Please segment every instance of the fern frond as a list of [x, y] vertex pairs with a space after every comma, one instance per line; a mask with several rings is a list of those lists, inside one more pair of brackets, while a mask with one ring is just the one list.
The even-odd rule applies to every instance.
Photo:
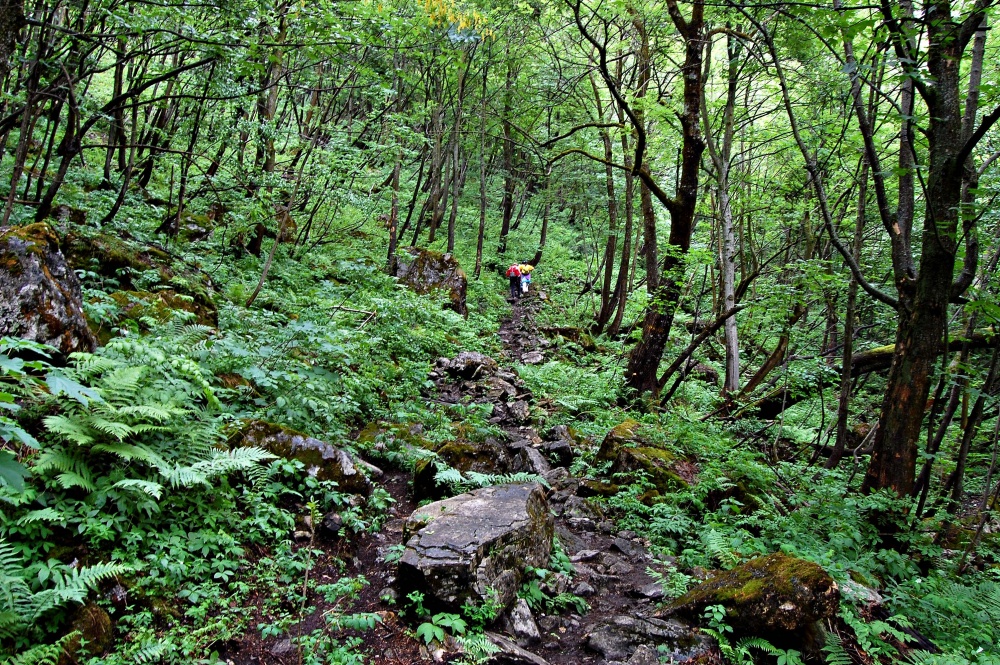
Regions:
[[4, 661], [3, 665], [56, 665], [60, 660], [64, 652], [66, 644], [75, 638], [79, 636], [79, 632], [75, 631], [64, 636], [54, 644], [42, 645], [36, 645], [23, 652]]
[[132, 489], [137, 490], [155, 499], [160, 499], [164, 488], [161, 484], [149, 481], [138, 479], [125, 479], [115, 483], [112, 487], [116, 489]]
[[826, 632], [826, 641], [822, 649], [825, 655], [825, 665], [853, 665], [853, 661], [845, 649], [841, 637], [837, 634], [833, 632]]
[[81, 446], [85, 446], [93, 444], [95, 440], [93, 431], [85, 424], [79, 420], [62, 415], [54, 415], [43, 418], [43, 422], [48, 431], [62, 436], [69, 441]]

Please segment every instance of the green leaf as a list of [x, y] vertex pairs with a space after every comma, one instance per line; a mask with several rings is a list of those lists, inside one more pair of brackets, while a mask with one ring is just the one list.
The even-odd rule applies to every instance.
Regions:
[[24, 466], [17, 462], [13, 454], [8, 451], [0, 451], [0, 485], [8, 486], [12, 488], [16, 491], [24, 491], [24, 479], [29, 477], [30, 473]]

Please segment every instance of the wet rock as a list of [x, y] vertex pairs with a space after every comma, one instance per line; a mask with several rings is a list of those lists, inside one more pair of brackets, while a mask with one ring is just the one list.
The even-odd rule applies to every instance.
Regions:
[[549, 665], [545, 659], [520, 647], [510, 639], [496, 633], [488, 631], [484, 633], [490, 641], [501, 650], [494, 654], [486, 661], [486, 665]]
[[441, 293], [446, 297], [445, 307], [464, 316], [468, 315], [466, 301], [467, 278], [457, 260], [451, 255], [413, 247], [409, 247], [398, 255], [396, 276], [399, 281], [418, 294]]
[[573, 591], [574, 595], [580, 596], [585, 598], [593, 596], [596, 592], [593, 586], [585, 582], [580, 582], [574, 587]]
[[98, 344], [83, 313], [81, 285], [60, 249], [60, 244], [52, 228], [42, 222], [22, 227], [10, 227], [0, 232], [0, 336], [11, 336], [51, 345], [64, 354], [81, 351], [93, 351]]
[[608, 660], [626, 660], [633, 656], [640, 646], [647, 646], [655, 650], [658, 645], [664, 647], [664, 654], [672, 658], [675, 663], [686, 662], [711, 649], [711, 642], [704, 636], [696, 633], [691, 627], [676, 620], [663, 620], [659, 619], [617, 615], [590, 632], [587, 637], [587, 647], [600, 653]]
[[[438, 461], [463, 473], [472, 472], [491, 474], [500, 474], [509, 473], [512, 469], [512, 461], [507, 450], [494, 439], [489, 438], [481, 442], [474, 442], [463, 440], [449, 442], [436, 450]], [[414, 498], [418, 501], [426, 499], [439, 499], [454, 494], [448, 485], [438, 482], [435, 478], [439, 469], [434, 461], [425, 459], [418, 462], [414, 467], [413, 490]]]
[[550, 465], [538, 449], [530, 446], [525, 446], [519, 449], [516, 466], [517, 470], [537, 474], [543, 477], [552, 470]]
[[366, 477], [351, 455], [341, 449], [287, 427], [261, 420], [252, 420], [244, 423], [243, 427], [230, 439], [233, 445], [256, 446], [266, 450], [281, 458], [300, 461], [305, 465], [307, 472], [322, 481], [335, 481], [342, 492], [367, 496], [371, 493], [372, 487], [371, 481]]
[[525, 647], [541, 643], [541, 634], [526, 600], [518, 598], [511, 610], [507, 622], [508, 632], [515, 637], [519, 646]]
[[818, 621], [835, 616], [839, 606], [839, 589], [833, 579], [817, 564], [778, 553], [752, 560], [730, 571], [723, 572], [693, 588], [675, 601], [667, 611], [671, 613], [694, 618], [699, 616], [705, 607], [712, 605], [722, 605], [727, 609], [728, 622], [744, 634], [758, 635], [777, 633], [791, 633], [809, 630]]
[[501, 606], [507, 607], [514, 601], [527, 567], [544, 567], [548, 562], [552, 544], [553, 524], [542, 486], [535, 483], [488, 487], [418, 508], [406, 522], [404, 530], [405, 551], [399, 565], [398, 581], [400, 593], [404, 596], [415, 590], [423, 592], [429, 607], [443, 607], [455, 612], [468, 600], [481, 603], [494, 591]]
[[453, 359], [445, 360], [445, 364], [441, 365], [445, 372], [452, 376], [467, 380], [484, 379], [496, 373], [498, 366], [496, 360], [482, 353], [470, 351], [462, 351]]
[[595, 458], [598, 462], [613, 461], [610, 474], [637, 472], [644, 472], [659, 492], [666, 493], [687, 487], [687, 482], [675, 471], [676, 460], [674, 454], [662, 447], [644, 432], [641, 424], [633, 420], [628, 420], [609, 431], [602, 443]]
[[179, 306], [183, 300], [186, 304], [182, 309], [194, 313], [196, 322], [211, 327], [218, 327], [218, 309], [214, 301], [214, 286], [209, 276], [196, 265], [183, 260], [158, 245], [138, 242], [127, 234], [116, 235], [77, 228], [63, 237], [63, 248], [69, 265], [75, 270], [86, 270], [97, 274], [109, 282], [118, 284], [122, 291], [140, 293], [174, 292], [169, 302], [163, 301], [166, 306]]
[[567, 439], [543, 443], [542, 449], [549, 459], [553, 461], [558, 466], [570, 467], [575, 457], [575, 452], [573, 449], [572, 443]]

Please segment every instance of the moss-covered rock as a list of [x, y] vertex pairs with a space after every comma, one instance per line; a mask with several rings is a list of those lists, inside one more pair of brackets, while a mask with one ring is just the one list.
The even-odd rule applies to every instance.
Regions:
[[816, 622], [834, 616], [838, 610], [840, 593], [837, 585], [825, 570], [816, 564], [780, 553], [776, 553], [754, 559], [730, 571], [723, 572], [695, 587], [672, 603], [668, 609], [669, 613], [698, 618], [706, 606], [721, 605], [726, 608], [729, 625], [742, 634], [761, 635], [784, 634], [810, 630]]
[[445, 307], [454, 311], [467, 317], [466, 293], [467, 279], [457, 260], [451, 255], [413, 247], [409, 247], [398, 256], [398, 266], [396, 276], [398, 281], [417, 293], [426, 294], [437, 292], [443, 293], [448, 298]]
[[372, 483], [361, 469], [365, 466], [341, 449], [287, 427], [262, 420], [249, 420], [230, 439], [231, 445], [258, 446], [282, 458], [302, 462], [310, 474], [322, 481], [335, 481], [342, 492], [367, 496], [371, 493]]
[[10, 227], [0, 230], [0, 336], [12, 336], [51, 345], [63, 353], [94, 350], [98, 340], [90, 330], [83, 311], [81, 286], [60, 248], [59, 240], [51, 227], [43, 222], [20, 227]]
[[675, 468], [680, 462], [672, 452], [665, 449], [644, 432], [644, 425], [634, 420], [627, 420], [609, 431], [602, 443], [596, 457], [596, 461], [612, 461], [611, 474], [642, 472], [646, 474], [659, 493], [669, 493], [685, 488], [688, 484]]
[[59, 661], [59, 665], [69, 665], [73, 663], [83, 662], [87, 657], [100, 655], [106, 651], [113, 641], [113, 627], [111, 619], [107, 612], [93, 602], [87, 602], [75, 611], [71, 624], [71, 631], [76, 631], [78, 635], [69, 640], [64, 647], [64, 651]]
[[[214, 286], [210, 278], [198, 267], [182, 260], [163, 248], [152, 244], [141, 243], [127, 236], [119, 237], [106, 233], [74, 230], [63, 237], [63, 245], [67, 260], [73, 269], [93, 272], [108, 280], [115, 280], [125, 293], [155, 293], [165, 307], [194, 312], [197, 322], [214, 327], [218, 326], [218, 310], [213, 298]], [[158, 295], [168, 292], [164, 298]]]
[[[488, 439], [482, 442], [476, 442], [460, 439], [446, 443], [435, 451], [440, 461], [464, 473], [471, 471], [480, 473], [497, 474], [511, 473], [512, 462], [509, 454], [505, 448], [493, 439]], [[449, 495], [448, 486], [434, 481], [438, 469], [432, 460], [422, 460], [414, 467], [413, 491], [416, 501], [427, 499], [439, 499]]]

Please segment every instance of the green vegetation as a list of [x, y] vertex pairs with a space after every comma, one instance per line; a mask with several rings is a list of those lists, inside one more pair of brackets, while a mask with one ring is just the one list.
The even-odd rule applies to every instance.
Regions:
[[[801, 559], [790, 578], [820, 569], [840, 586], [839, 613], [824, 625], [824, 643], [808, 652], [737, 632], [722, 605], [707, 604], [694, 619], [729, 663], [1000, 664], [1000, 283], [1000, 179], [1000, 46], [996, 2], [766, 3], [390, 0], [382, 2], [15, 0], [0, 10], [0, 241], [0, 659], [6, 663], [222, 663], [241, 645], [265, 651], [284, 639], [298, 664], [369, 663], [376, 634], [427, 649], [462, 647], [465, 663], [484, 663], [498, 648], [485, 636], [503, 610], [491, 603], [433, 614], [418, 597], [391, 600], [405, 619], [373, 607], [382, 589], [357, 571], [356, 552], [395, 566], [404, 548], [387, 536], [407, 477], [422, 499], [503, 483], [556, 483], [528, 470], [489, 471], [493, 451], [565, 424], [574, 456], [568, 470], [594, 513], [646, 539], [666, 608], [713, 571], [728, 571], [777, 552]], [[462, 350], [487, 353], [518, 374], [490, 387], [494, 402], [439, 400], [430, 374]], [[593, 602], [567, 590], [575, 568], [557, 539], [548, 568], [531, 569], [519, 594], [539, 614], [585, 614]], [[510, 314], [505, 268], [526, 260], [537, 263], [529, 304], [517, 305], [525, 333], [544, 339], [539, 359], [497, 333]], [[517, 399], [532, 399], [525, 430], [507, 427], [497, 407]], [[359, 485], [316, 469], [341, 452]], [[396, 276], [407, 261], [426, 278], [410, 289]], [[77, 340], [66, 319], [84, 316], [94, 339]], [[58, 248], [67, 263], [24, 269]], [[765, 585], [753, 577], [731, 593], [753, 597]], [[323, 447], [297, 457], [293, 448], [306, 437]]]

